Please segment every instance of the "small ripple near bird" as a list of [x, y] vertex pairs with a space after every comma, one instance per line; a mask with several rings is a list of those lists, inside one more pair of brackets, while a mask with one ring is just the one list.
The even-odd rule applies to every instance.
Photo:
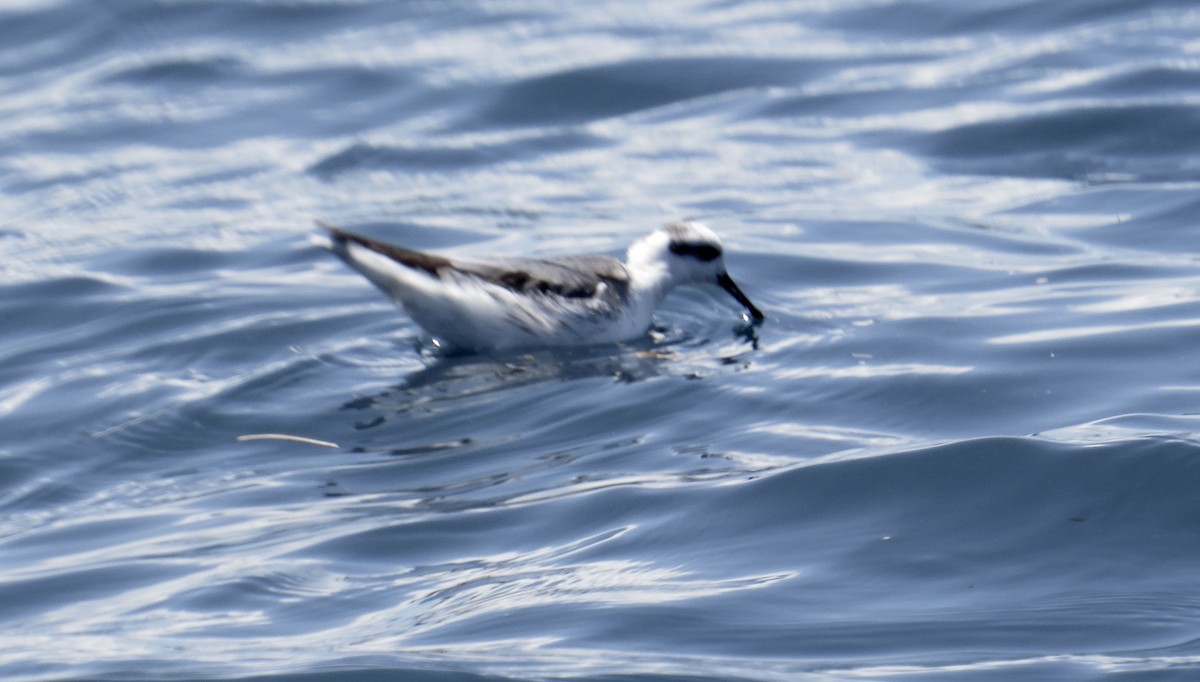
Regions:
[[765, 317], [727, 273], [720, 240], [712, 230], [697, 222], [674, 222], [631, 243], [624, 264], [613, 257], [592, 255], [545, 258], [499, 258], [487, 261], [451, 258], [392, 245], [318, 222], [330, 237], [324, 245], [388, 295], [444, 347], [470, 351], [494, 351], [524, 348], [612, 343], [642, 336], [650, 327], [655, 309], [669, 292], [679, 285], [717, 284], [745, 307], [755, 324]]

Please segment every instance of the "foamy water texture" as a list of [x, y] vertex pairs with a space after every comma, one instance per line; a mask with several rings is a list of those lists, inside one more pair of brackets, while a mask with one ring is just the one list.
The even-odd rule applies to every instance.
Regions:
[[[11, 2], [0, 13], [0, 676], [5, 679], [538, 680], [1193, 680], [1200, 672], [1200, 369], [1200, 176], [1200, 12], [1192, 2], [851, 1], [847, 2], [197, 2]], [[660, 223], [701, 219], [724, 237], [730, 271], [768, 320], [749, 329], [724, 293], [680, 290], [659, 311], [654, 332], [639, 342], [566, 351], [446, 357], [364, 280], [309, 241], [315, 218], [408, 246], [462, 256], [615, 253]]]

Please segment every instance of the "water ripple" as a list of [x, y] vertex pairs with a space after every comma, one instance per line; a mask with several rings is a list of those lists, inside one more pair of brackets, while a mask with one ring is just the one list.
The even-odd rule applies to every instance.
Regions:
[[[13, 3], [0, 10], [0, 388], [0, 675], [13, 678], [494, 679], [1121, 679], [1195, 676], [1196, 661], [1197, 375], [1196, 31], [1200, 15], [1188, 2], [701, 2], [653, 4], [606, 0], [567, 11], [537, 0], [458, 5], [372, 2], [96, 3]], [[646, 339], [614, 347], [490, 356], [444, 356], [409, 318], [307, 238], [318, 218], [419, 248], [466, 256], [618, 253], [648, 229], [678, 218], [704, 219], [723, 235], [729, 269], [768, 316], [752, 328], [709, 292], [681, 290], [666, 298]]]

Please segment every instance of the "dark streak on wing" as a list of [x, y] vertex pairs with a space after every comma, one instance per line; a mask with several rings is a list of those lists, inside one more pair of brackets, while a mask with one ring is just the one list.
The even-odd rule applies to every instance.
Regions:
[[335, 243], [352, 242], [388, 257], [405, 266], [423, 271], [441, 280], [448, 270], [477, 278], [519, 293], [536, 293], [578, 299], [594, 297], [599, 292], [601, 284], [608, 284], [623, 295], [629, 278], [624, 266], [613, 258], [602, 256], [578, 256], [553, 259], [511, 259], [493, 264], [478, 262], [456, 262], [444, 257], [403, 248], [339, 229], [326, 223], [318, 221], [319, 226], [329, 232]]
[[576, 299], [595, 297], [603, 284], [623, 290], [628, 281], [628, 274], [623, 265], [614, 259], [602, 256], [575, 256], [552, 259], [527, 259], [502, 261], [494, 265], [482, 263], [456, 264], [456, 269], [520, 293], [549, 295]]
[[439, 271], [443, 268], [453, 267], [452, 261], [444, 257], [412, 250], [386, 243], [343, 230], [318, 220], [318, 226], [328, 231], [335, 243], [341, 243], [352, 242], [388, 257], [397, 262], [409, 267], [421, 270], [436, 277], [440, 277]]

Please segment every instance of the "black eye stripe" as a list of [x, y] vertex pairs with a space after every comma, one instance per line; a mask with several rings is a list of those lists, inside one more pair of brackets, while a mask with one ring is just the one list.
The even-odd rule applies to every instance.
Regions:
[[677, 255], [694, 257], [703, 262], [708, 262], [718, 258], [721, 254], [721, 249], [711, 244], [695, 244], [684, 242], [671, 242], [668, 249], [673, 253]]

